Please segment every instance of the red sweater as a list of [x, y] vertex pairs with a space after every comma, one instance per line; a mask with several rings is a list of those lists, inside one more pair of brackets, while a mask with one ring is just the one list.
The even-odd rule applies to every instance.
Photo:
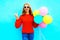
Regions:
[[39, 25], [34, 22], [34, 17], [28, 14], [23, 15], [25, 16], [21, 15], [18, 20], [16, 20], [15, 24], [16, 28], [19, 28], [21, 25], [22, 23], [22, 33], [33, 33], [34, 32], [33, 27], [37, 27]]

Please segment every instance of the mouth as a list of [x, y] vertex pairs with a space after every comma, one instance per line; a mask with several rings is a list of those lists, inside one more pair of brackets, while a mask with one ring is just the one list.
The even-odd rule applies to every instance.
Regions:
[[27, 8], [26, 10], [28, 10]]

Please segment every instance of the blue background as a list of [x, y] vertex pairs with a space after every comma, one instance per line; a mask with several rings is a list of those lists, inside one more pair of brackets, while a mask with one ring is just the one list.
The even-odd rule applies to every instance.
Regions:
[[36, 10], [43, 6], [46, 6], [47, 7], [49, 11], [49, 16], [50, 14], [53, 18], [53, 22], [51, 24], [47, 25], [47, 27], [46, 28], [42, 28], [38, 27], [39, 28], [34, 28], [34, 40], [60, 40], [60, 0], [0, 0], [0, 40], [22, 40], [22, 34], [21, 33], [22, 27], [21, 27], [18, 29], [15, 28], [14, 24], [16, 19], [14, 15], [16, 11], [17, 13], [18, 11], [19, 17], [21, 14], [24, 3], [26, 3], [26, 2], [30, 3], [31, 7], [32, 7], [32, 11]]

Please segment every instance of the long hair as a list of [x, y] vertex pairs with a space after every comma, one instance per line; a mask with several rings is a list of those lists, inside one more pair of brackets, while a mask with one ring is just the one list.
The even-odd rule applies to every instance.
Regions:
[[[26, 5], [28, 5], [29, 7], [29, 14], [33, 16], [32, 11], [32, 10], [29, 4], [27, 3], [25, 3], [24, 6]], [[24, 7], [23, 8], [22, 15], [26, 14], [26, 13], [24, 9]]]

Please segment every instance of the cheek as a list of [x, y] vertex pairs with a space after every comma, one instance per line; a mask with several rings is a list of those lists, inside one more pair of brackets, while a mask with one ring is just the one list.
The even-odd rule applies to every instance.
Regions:
[[29, 11], [29, 8], [28, 9]]
[[29, 8], [27, 8], [23, 10], [28, 11], [29, 11]]
[[25, 9], [24, 9], [25, 11], [27, 10]]

